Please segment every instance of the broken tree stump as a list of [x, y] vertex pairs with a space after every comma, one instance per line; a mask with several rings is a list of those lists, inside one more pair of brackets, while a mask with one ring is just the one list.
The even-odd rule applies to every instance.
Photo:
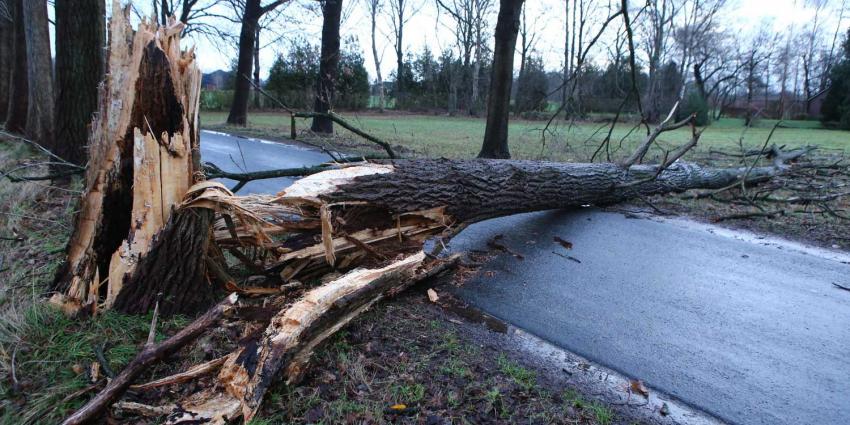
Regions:
[[[215, 297], [204, 284], [205, 267], [202, 258], [208, 238], [206, 230], [211, 216], [204, 218], [205, 213], [171, 226], [165, 226], [172, 217], [172, 210], [200, 176], [198, 114], [201, 74], [194, 60], [194, 51], [180, 51], [180, 40], [183, 24], [172, 18], [163, 28], [144, 20], [134, 33], [129, 24], [129, 6], [123, 9], [114, 1], [109, 30], [108, 73], [100, 90], [99, 110], [92, 122], [86, 183], [75, 228], [67, 249], [67, 260], [55, 278], [55, 301], [70, 311], [94, 313], [98, 308], [114, 308], [129, 312], [143, 312], [152, 307], [157, 294], [162, 293], [163, 314], [200, 311]], [[169, 261], [179, 260], [181, 267], [158, 271], [162, 261], [147, 257], [153, 247], [164, 247], [167, 240]]]

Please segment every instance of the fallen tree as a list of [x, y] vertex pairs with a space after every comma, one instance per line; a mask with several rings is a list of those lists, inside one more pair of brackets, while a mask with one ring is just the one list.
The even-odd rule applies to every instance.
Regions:
[[[205, 181], [199, 159], [197, 117], [200, 78], [191, 51], [179, 51], [180, 23], [173, 21], [162, 29], [144, 21], [134, 34], [129, 28], [126, 11], [114, 13], [110, 26], [110, 73], [103, 88], [99, 116], [94, 122], [86, 186], [65, 266], [57, 275], [53, 301], [73, 314], [95, 314], [104, 307], [142, 314], [159, 304], [162, 314], [202, 312], [228, 292], [247, 295], [227, 306], [228, 319], [245, 326], [239, 346], [223, 360], [197, 369], [207, 373], [220, 366], [215, 382], [170, 407], [133, 405], [137, 412], [169, 412], [168, 423], [224, 423], [241, 416], [246, 422], [255, 416], [268, 389], [277, 379], [296, 384], [304, 374], [314, 348], [376, 302], [451, 267], [458, 259], [439, 257], [438, 249], [426, 250], [428, 240], [450, 238], [466, 226], [479, 220], [531, 211], [618, 203], [638, 197], [697, 189], [722, 189], [734, 184], [762, 182], [787, 171], [790, 163], [808, 150], [777, 153], [771, 165], [714, 169], [680, 161], [700, 137], [691, 120], [675, 126], [691, 125], [692, 139], [654, 164], [643, 164], [646, 154], [667, 123], [652, 131], [625, 163], [566, 163], [500, 160], [390, 160], [326, 165], [276, 195], [237, 196], [218, 182]], [[122, 377], [66, 422], [79, 423], [94, 420], [131, 385], [142, 367], [181, 347], [169, 344], [166, 351], [147, 347]], [[200, 372], [193, 370], [154, 382], [181, 382], [197, 376]], [[240, 282], [229, 274], [237, 265], [252, 276]], [[218, 319], [225, 314], [220, 303], [203, 317]], [[222, 172], [208, 165], [207, 172]]]

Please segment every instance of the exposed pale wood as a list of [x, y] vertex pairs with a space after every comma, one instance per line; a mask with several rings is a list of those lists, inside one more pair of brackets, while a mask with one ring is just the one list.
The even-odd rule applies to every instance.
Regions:
[[129, 25], [129, 7], [122, 9], [118, 1], [114, 0], [109, 29], [108, 72], [100, 93], [99, 110], [93, 121], [89, 147], [90, 156], [86, 176], [86, 185], [74, 232], [68, 246], [66, 263], [57, 274], [54, 288], [60, 295], [53, 300], [95, 311], [97, 302], [110, 309], [127, 285], [136, 283], [133, 276], [140, 261], [150, 250], [157, 235], [164, 229], [172, 211], [182, 200], [187, 190], [199, 176], [197, 117], [201, 75], [191, 51], [180, 51], [180, 34], [183, 24], [172, 19], [164, 28], [143, 20], [135, 31]]
[[223, 365], [227, 357], [221, 357], [216, 359], [194, 366], [183, 372], [173, 375], [155, 380], [144, 384], [132, 385], [129, 388], [133, 390], [147, 390], [158, 387], [191, 381], [196, 378], [213, 372]]
[[[398, 292], [414, 283], [438, 273], [455, 264], [457, 259], [451, 258], [445, 261], [427, 261], [424, 252], [420, 251], [383, 267], [374, 269], [357, 269], [308, 292], [299, 300], [273, 317], [259, 341], [248, 341], [235, 352], [229, 355], [217, 378], [226, 391], [210, 388], [195, 395], [182, 405], [181, 419], [188, 417], [207, 423], [225, 423], [240, 416], [247, 422], [255, 415], [268, 388], [279, 378], [291, 384], [298, 382], [303, 376], [315, 348], [327, 338], [384, 297]], [[174, 419], [168, 423], [179, 423]]]

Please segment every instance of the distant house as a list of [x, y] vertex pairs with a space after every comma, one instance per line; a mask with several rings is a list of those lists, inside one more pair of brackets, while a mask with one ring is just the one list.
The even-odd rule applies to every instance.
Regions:
[[204, 73], [202, 76], [202, 87], [207, 90], [223, 90], [229, 86], [232, 76], [230, 72], [222, 70], [218, 70], [211, 73]]
[[821, 118], [822, 115], [821, 110], [825, 99], [829, 90], [828, 87], [811, 96], [806, 102], [808, 106], [807, 115], [812, 118]]

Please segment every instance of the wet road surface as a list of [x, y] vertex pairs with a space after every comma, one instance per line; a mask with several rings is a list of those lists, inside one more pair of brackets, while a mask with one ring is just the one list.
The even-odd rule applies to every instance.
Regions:
[[[834, 288], [833, 282], [850, 285], [850, 255], [809, 248], [785, 241], [770, 241], [684, 220], [630, 219], [621, 214], [590, 209], [568, 212], [557, 211], [525, 214], [482, 222], [469, 227], [452, 241], [450, 250], [486, 250], [488, 240], [502, 234], [500, 242], [524, 257], [523, 261], [509, 254], [500, 254], [483, 268], [488, 271], [456, 290], [461, 297], [477, 307], [564, 348], [639, 380], [727, 421], [744, 424], [850, 424], [850, 292]], [[202, 157], [229, 171], [239, 171], [235, 162], [251, 171], [311, 165], [328, 160], [325, 154], [299, 147], [245, 139], [203, 131]], [[275, 193], [293, 180], [288, 178], [250, 182], [240, 193]], [[552, 240], [555, 235], [574, 244], [570, 251]]]

